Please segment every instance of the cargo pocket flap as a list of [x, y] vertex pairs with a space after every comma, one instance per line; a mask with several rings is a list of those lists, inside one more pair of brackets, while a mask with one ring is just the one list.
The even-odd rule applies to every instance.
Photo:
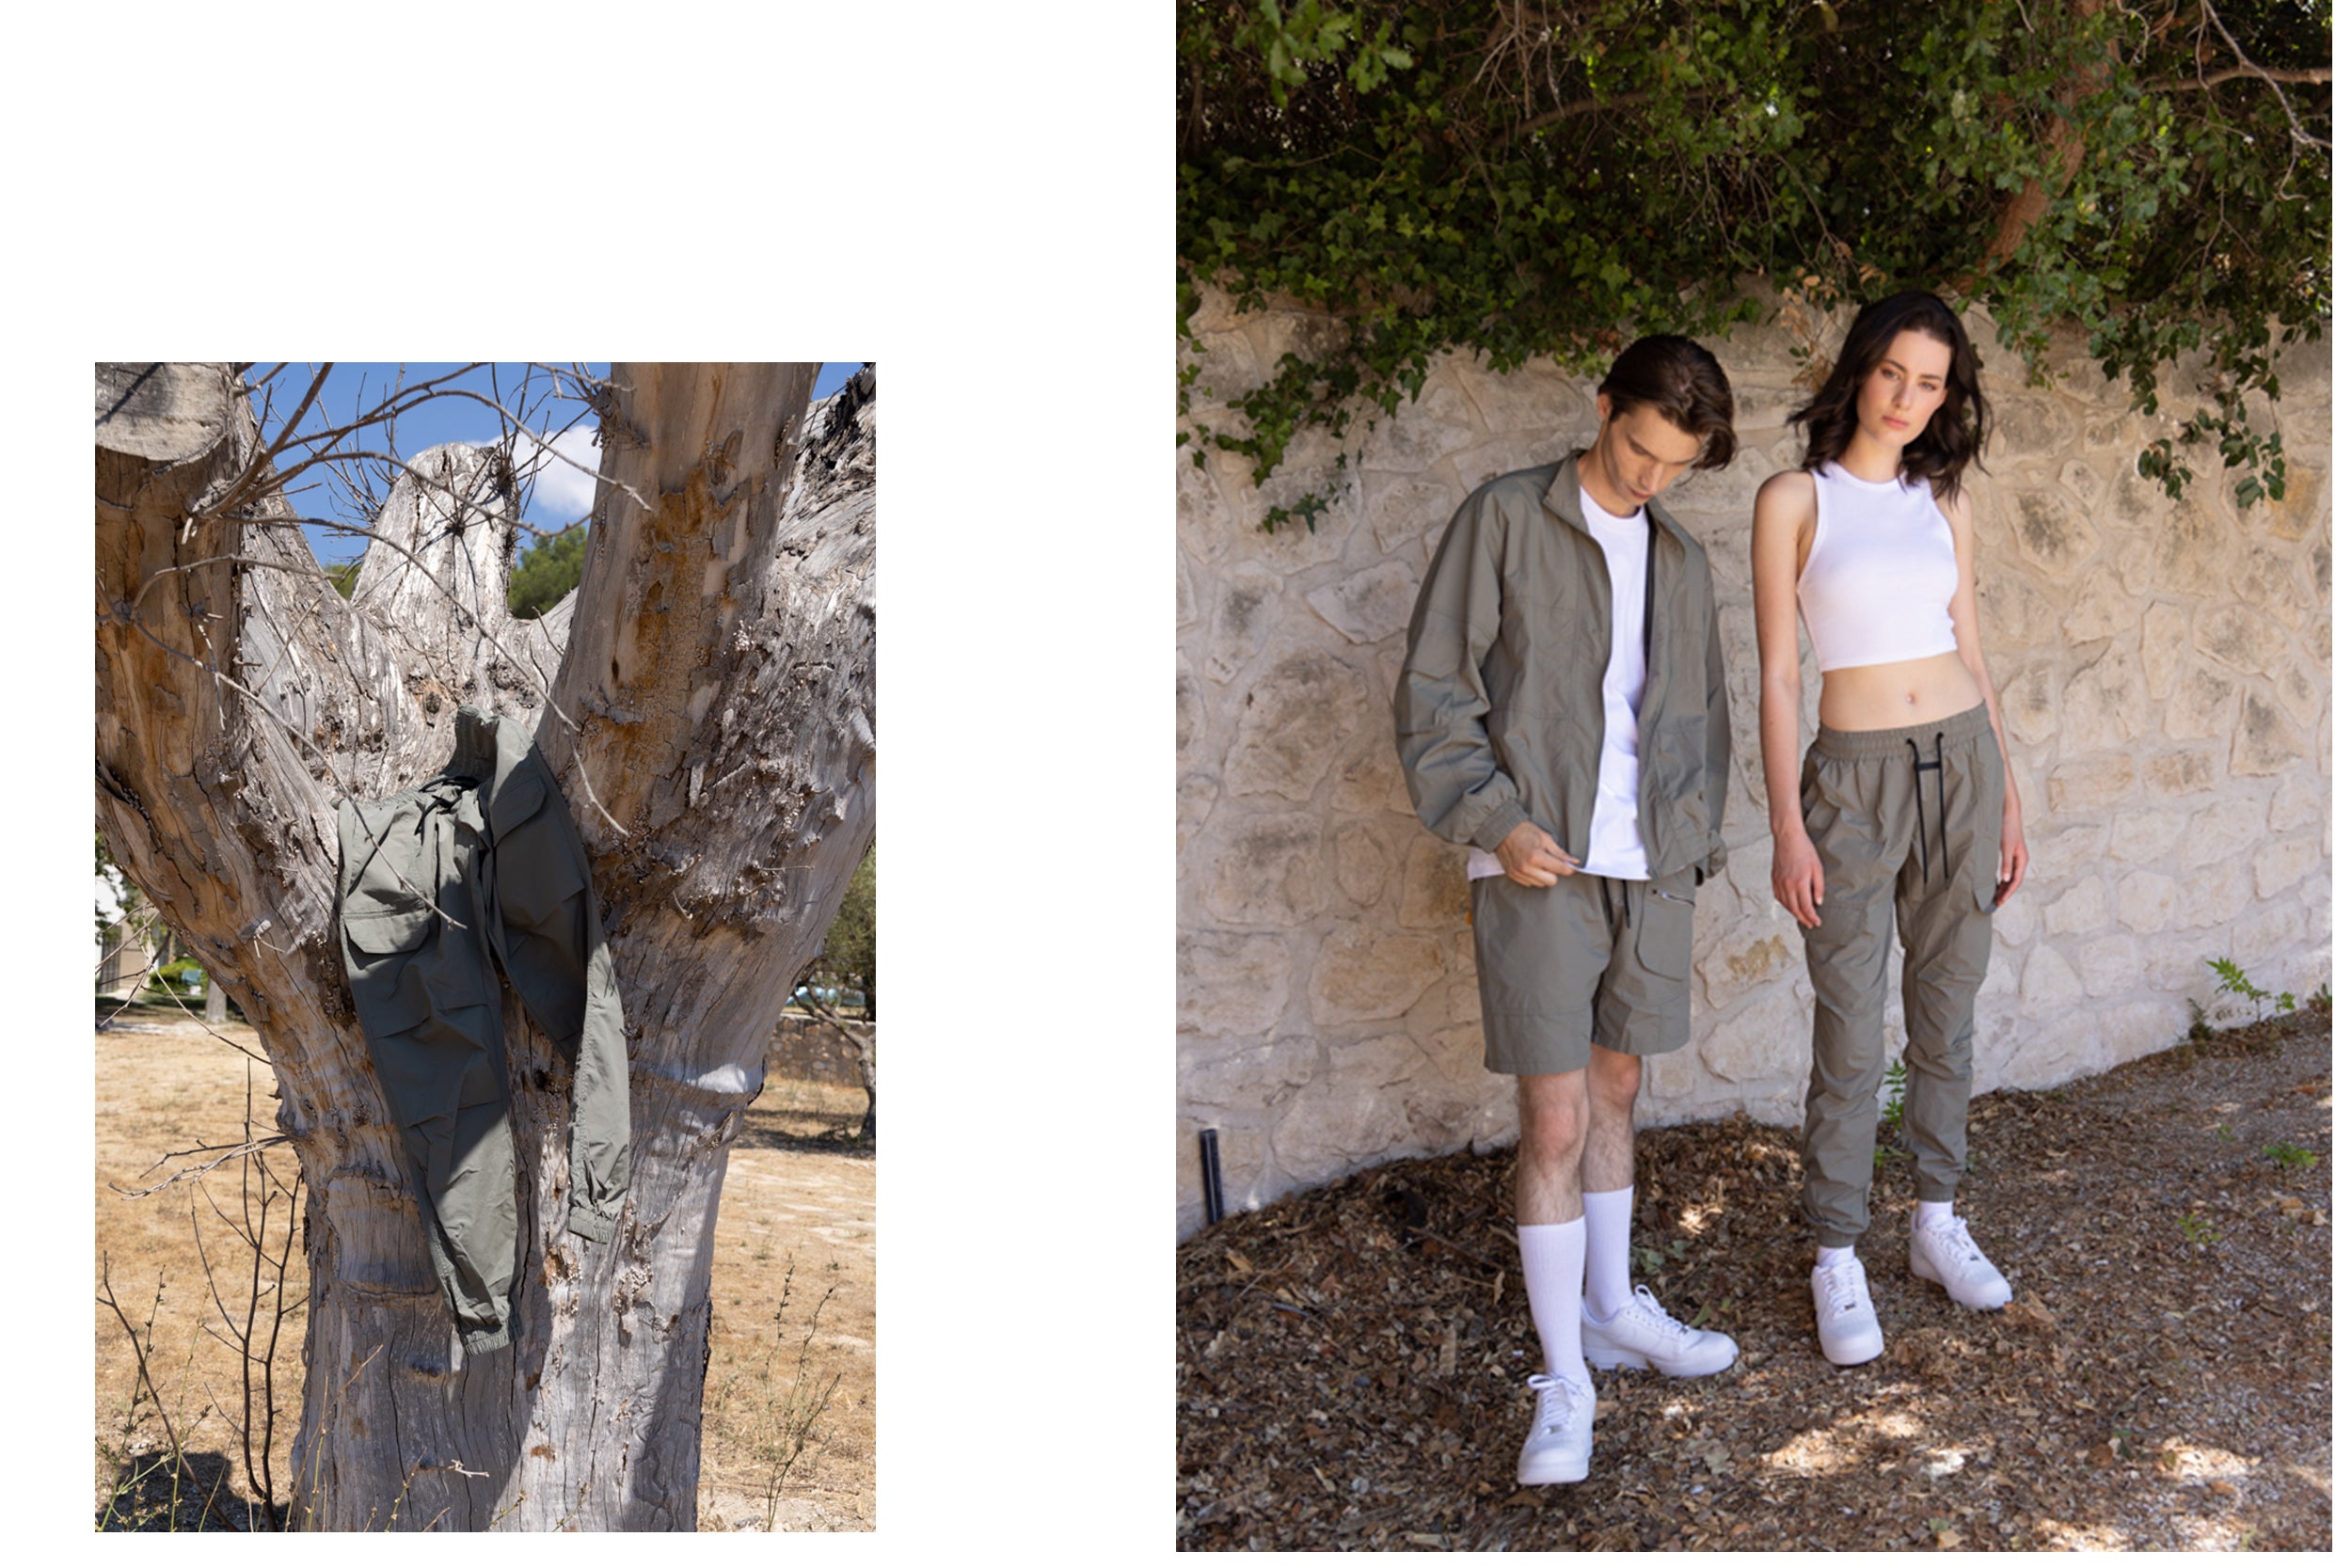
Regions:
[[405, 953], [420, 948], [428, 937], [437, 917], [435, 910], [420, 905], [406, 908], [389, 907], [347, 908], [343, 916], [343, 927], [352, 946], [362, 952], [378, 955]]
[[527, 821], [539, 811], [545, 799], [545, 785], [537, 768], [524, 765], [514, 769], [490, 800], [488, 814], [493, 843]]
[[1694, 907], [1690, 895], [1651, 885], [1643, 896], [1641, 924], [1635, 935], [1635, 952], [1643, 967], [1661, 977], [1678, 980], [1687, 979], [1692, 960]]

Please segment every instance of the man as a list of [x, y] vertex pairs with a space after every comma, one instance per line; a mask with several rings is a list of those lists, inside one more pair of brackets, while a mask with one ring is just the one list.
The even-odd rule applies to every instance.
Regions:
[[1597, 388], [1598, 438], [1565, 461], [1492, 479], [1466, 499], [1441, 538], [1412, 617], [1395, 703], [1398, 750], [1418, 815], [1441, 837], [1476, 847], [1469, 867], [1487, 1069], [1517, 1076], [1520, 1135], [1515, 1198], [1528, 1301], [1547, 1362], [1518, 1473], [1521, 1484], [1582, 1481], [1589, 1467], [1594, 1397], [1586, 1362], [1696, 1377], [1724, 1370], [1738, 1354], [1727, 1336], [1687, 1328], [1629, 1282], [1633, 1111], [1645, 1057], [1688, 1044], [1693, 897], [1705, 875], [1718, 872], [1731, 736], [1711, 578], [1703, 547], [1653, 501], [1685, 469], [1723, 467], [1735, 451], [1730, 388], [1713, 356], [1687, 338], [1654, 335], [1628, 348]]

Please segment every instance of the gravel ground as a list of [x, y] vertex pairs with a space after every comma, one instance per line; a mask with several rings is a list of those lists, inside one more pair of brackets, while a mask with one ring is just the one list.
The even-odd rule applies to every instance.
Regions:
[[1518, 1488], [1513, 1466], [1533, 1407], [1522, 1380], [1541, 1364], [1518, 1280], [1506, 1151], [1394, 1163], [1203, 1229], [1179, 1248], [1177, 1544], [1183, 1548], [2248, 1548], [2327, 1550], [2330, 1544], [2330, 1016], [2323, 1006], [2196, 1042], [2056, 1090], [1983, 1095], [1970, 1108], [1972, 1173], [1959, 1208], [2017, 1293], [2005, 1312], [1968, 1313], [1907, 1271], [1908, 1172], [1887, 1129], [1874, 1227], [1861, 1247], [1888, 1348], [1876, 1363], [1841, 1370], [1820, 1357], [1813, 1335], [1796, 1132], [1740, 1119], [1645, 1132], [1638, 1142], [1635, 1276], [1682, 1319], [1732, 1334], [1742, 1358], [1716, 1378], [1677, 1382], [1645, 1372], [1601, 1373], [1591, 1477], [1580, 1486]]

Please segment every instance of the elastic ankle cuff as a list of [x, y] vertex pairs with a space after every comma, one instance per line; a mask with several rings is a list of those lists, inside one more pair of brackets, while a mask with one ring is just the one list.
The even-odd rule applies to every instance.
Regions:
[[511, 1343], [511, 1325], [501, 1325], [494, 1329], [484, 1331], [461, 1331], [461, 1342], [468, 1357], [483, 1354], [506, 1347]]
[[571, 1232], [592, 1241], [605, 1242], [611, 1239], [615, 1224], [613, 1217], [600, 1215], [585, 1208], [574, 1207], [568, 1212], [566, 1227]]

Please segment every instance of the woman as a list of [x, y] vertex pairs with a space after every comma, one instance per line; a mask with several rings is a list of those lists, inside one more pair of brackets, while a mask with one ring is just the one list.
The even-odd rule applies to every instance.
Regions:
[[[2027, 863], [2019, 800], [1979, 641], [1973, 570], [1973, 513], [1961, 481], [1987, 429], [1977, 363], [1958, 317], [1932, 294], [1912, 291], [1872, 304], [1857, 316], [1825, 386], [1791, 420], [1808, 435], [1804, 467], [1769, 479], [1756, 499], [1752, 561], [1762, 671], [1760, 727], [1773, 842], [1773, 895], [1800, 922], [1817, 1002], [1804, 1133], [1804, 1209], [1818, 1245], [1812, 1283], [1822, 1351], [1834, 1364], [1855, 1365], [1881, 1354], [1883, 1342], [1855, 1246], [1867, 1225], [1890, 935], [1900, 932], [1906, 1032], [1905, 1140], [1917, 1158], [1910, 1267], [1971, 1308], [2003, 1307], [2010, 1290], [1951, 1212], [1964, 1157], [1974, 1003], [1990, 958], [1991, 911], [2015, 891]], [[1801, 618], [1822, 671], [1819, 733], [1799, 767]]]

